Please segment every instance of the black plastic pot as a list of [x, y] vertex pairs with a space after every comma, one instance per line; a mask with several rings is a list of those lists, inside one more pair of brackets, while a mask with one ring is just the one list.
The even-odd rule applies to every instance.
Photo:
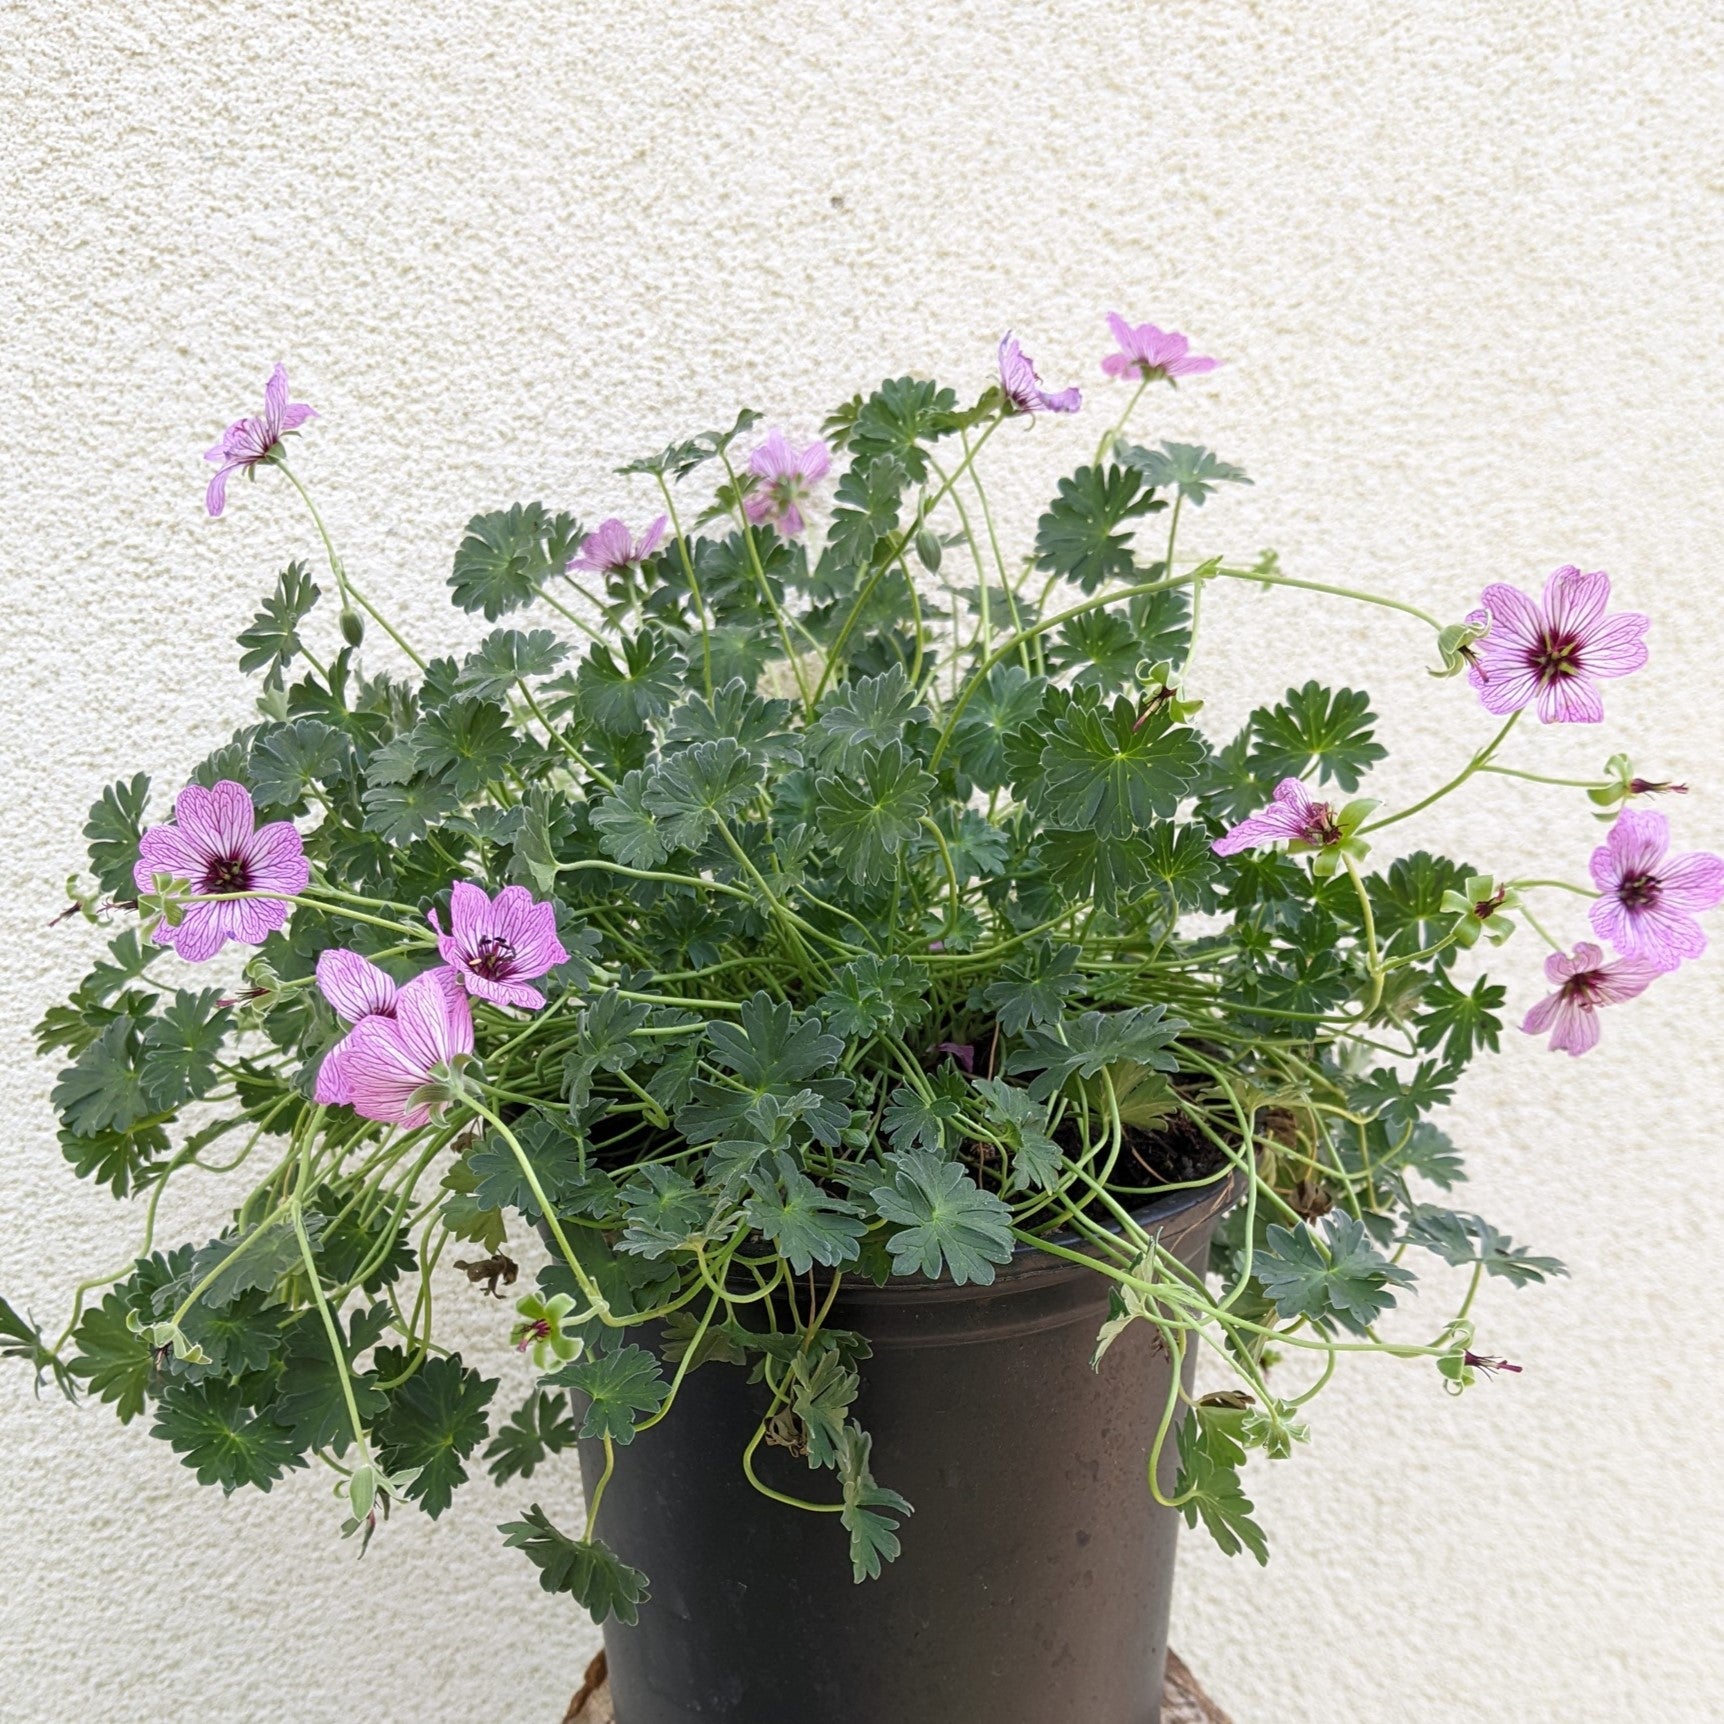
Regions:
[[[775, 1505], [747, 1483], [739, 1459], [769, 1401], [738, 1366], [707, 1364], [688, 1376], [670, 1417], [619, 1452], [596, 1531], [652, 1584], [637, 1627], [607, 1623], [604, 1641], [619, 1724], [1158, 1724], [1178, 1515], [1155, 1505], [1146, 1485], [1146, 1461], [1168, 1390], [1169, 1362], [1147, 1324], [1131, 1324], [1094, 1372], [1088, 1363], [1109, 1299], [1102, 1276], [1025, 1249], [985, 1288], [899, 1279], [882, 1288], [845, 1282], [827, 1322], [869, 1337], [856, 1415], [874, 1437], [873, 1475], [915, 1505], [901, 1532], [904, 1553], [875, 1580], [854, 1585], [838, 1518]], [[1193, 1269], [1205, 1266], [1212, 1231], [1234, 1192], [1231, 1183], [1161, 1199], [1138, 1217]], [[836, 1500], [834, 1476], [763, 1444], [755, 1468], [766, 1484], [809, 1500]], [[581, 1457], [589, 1491], [602, 1466], [602, 1450], [588, 1442]], [[1169, 1443], [1164, 1490], [1174, 1472]]]

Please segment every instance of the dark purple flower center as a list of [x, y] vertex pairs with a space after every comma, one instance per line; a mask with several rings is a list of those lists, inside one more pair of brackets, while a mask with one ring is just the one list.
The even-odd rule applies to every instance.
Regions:
[[1333, 811], [1328, 804], [1319, 803], [1311, 805], [1305, 814], [1301, 836], [1303, 841], [1318, 847], [1325, 847], [1339, 842], [1343, 836]]
[[1507, 896], [1507, 888], [1499, 888], [1494, 894], [1475, 903], [1472, 908], [1472, 914], [1479, 922], [1488, 922], [1502, 906]]
[[487, 935], [479, 938], [473, 955], [468, 962], [473, 973], [484, 979], [493, 981], [503, 979], [513, 973], [516, 957], [516, 950], [512, 943], [500, 936]]
[[214, 858], [207, 864], [199, 886], [199, 893], [207, 895], [243, 892], [251, 889], [251, 872], [248, 860], [243, 855], [230, 855]]
[[547, 1319], [536, 1319], [522, 1325], [518, 1331], [517, 1351], [524, 1352], [536, 1342], [549, 1339], [551, 1334], [551, 1325]]
[[1581, 972], [1567, 978], [1559, 990], [1562, 1000], [1589, 1010], [1595, 1009], [1600, 997], [1603, 972], [1595, 969]]
[[1582, 639], [1571, 633], [1546, 629], [1541, 633], [1537, 644], [1530, 656], [1530, 666], [1535, 672], [1541, 684], [1547, 686], [1573, 679], [1584, 672]]
[[1627, 874], [1619, 881], [1615, 894], [1622, 907], [1630, 912], [1650, 910], [1656, 907], [1661, 896], [1662, 882], [1658, 876], [1647, 873]]

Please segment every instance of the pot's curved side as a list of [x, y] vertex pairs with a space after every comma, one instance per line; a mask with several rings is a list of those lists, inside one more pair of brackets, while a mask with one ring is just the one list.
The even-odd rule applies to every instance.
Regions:
[[[710, 1364], [688, 1376], [671, 1417], [619, 1452], [598, 1531], [653, 1584], [637, 1627], [605, 1627], [618, 1724], [1032, 1724], [1157, 1724], [1178, 1516], [1152, 1503], [1144, 1466], [1169, 1388], [1169, 1361], [1147, 1325], [1132, 1324], [1094, 1372], [1088, 1363], [1109, 1296], [1103, 1277], [1026, 1250], [987, 1288], [907, 1283], [844, 1285], [828, 1322], [869, 1335], [856, 1414], [874, 1437], [874, 1476], [912, 1501], [900, 1558], [877, 1580], [854, 1586], [837, 1515], [803, 1513], [765, 1500], [743, 1477], [739, 1458], [768, 1402], [739, 1368]], [[1234, 1193], [1234, 1182], [1164, 1199], [1138, 1217], [1185, 1264], [1202, 1269], [1215, 1223]], [[834, 1476], [763, 1445], [755, 1469], [775, 1490], [817, 1501], [835, 1500]], [[596, 1444], [581, 1445], [589, 1489], [603, 1461]]]

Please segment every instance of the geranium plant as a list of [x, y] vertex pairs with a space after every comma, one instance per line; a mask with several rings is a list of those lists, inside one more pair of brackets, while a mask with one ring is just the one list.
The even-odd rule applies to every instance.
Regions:
[[[338, 618], [305, 563], [290, 564], [239, 642], [258, 710], [166, 800], [139, 774], [105, 790], [85, 827], [93, 887], [72, 882], [73, 909], [108, 941], [86, 980], [40, 1024], [68, 1163], [145, 1213], [127, 1269], [83, 1282], [57, 1339], [0, 1304], [0, 1345], [64, 1388], [145, 1421], [206, 1484], [267, 1490], [291, 1468], [327, 1468], [347, 1531], [370, 1535], [393, 1502], [441, 1515], [472, 1467], [522, 1482], [581, 1437], [614, 1452], [669, 1416], [691, 1371], [742, 1368], [764, 1384], [765, 1413], [740, 1465], [774, 1442], [808, 1458], [808, 1507], [836, 1514], [858, 1581], [896, 1556], [913, 1506], [873, 1476], [857, 1367], [868, 1342], [825, 1321], [843, 1277], [989, 1280], [1020, 1249], [1086, 1263], [1114, 1287], [1095, 1367], [1126, 1325], [1149, 1324], [1174, 1360], [1202, 1348], [1239, 1386], [1189, 1399], [1176, 1371], [1145, 1486], [1230, 1551], [1267, 1549], [1239, 1475], [1249, 1450], [1285, 1457], [1341, 1354], [1422, 1360], [1450, 1391], [1499, 1366], [1474, 1339], [1482, 1278], [1527, 1284], [1561, 1270], [1450, 1201], [1462, 1161], [1436, 1121], [1470, 1059], [1498, 1049], [1508, 1001], [1480, 966], [1522, 922], [1550, 945], [1548, 997], [1517, 1007], [1523, 1028], [1572, 1056], [1598, 1041], [1601, 1016], [1704, 948], [1697, 916], [1724, 897], [1724, 862], [1670, 851], [1669, 825], [1624, 757], [1572, 781], [1609, 824], [1584, 880], [1518, 880], [1395, 844], [1402, 820], [1487, 773], [1539, 779], [1505, 759], [1517, 725], [1598, 723], [1608, 682], [1645, 663], [1645, 617], [1612, 609], [1608, 577], [1562, 568], [1535, 595], [1497, 583], [1450, 622], [1397, 600], [1182, 549], [1181, 520], [1247, 476], [1203, 447], [1132, 439], [1148, 390], [1214, 369], [1181, 336], [1112, 316], [1115, 405], [1022, 548], [1001, 544], [984, 480], [989, 446], [1083, 406], [1077, 388], [1049, 391], [1011, 335], [979, 399], [909, 376], [886, 381], [796, 439], [749, 413], [625, 467], [632, 515], [591, 529], [534, 502], [471, 519], [453, 554], [453, 602], [498, 627], [459, 658], [410, 642], [347, 573], [288, 451], [312, 415], [274, 371], [262, 415], [234, 424], [211, 451], [210, 516], [236, 474], [300, 492], [327, 560]], [[1431, 794], [1387, 810], [1367, 793], [1383, 749], [1367, 693], [1310, 682], [1260, 706], [1232, 738], [1206, 735], [1189, 665], [1215, 582], [1388, 607], [1408, 627], [1406, 674], [1436, 674], [1460, 730], [1481, 705], [1501, 723]], [[633, 1621], [648, 1582], [604, 1536], [605, 1467], [578, 1538], [533, 1503], [503, 1534], [595, 1616]], [[529, 1354], [540, 1381], [519, 1408], [493, 1406], [497, 1382], [438, 1339], [444, 1264], [498, 1300], [495, 1343]], [[1226, 1184], [1236, 1198], [1206, 1280], [1183, 1267], [1134, 1216], [1160, 1194]], [[1429, 1258], [1472, 1268], [1463, 1301], [1416, 1343], [1377, 1331]], [[170, 1182], [229, 1181], [233, 1220], [218, 1238], [164, 1245], [154, 1222]], [[1563, 950], [1534, 903], [1588, 899], [1592, 937]], [[374, 625], [410, 674], [367, 660]]]

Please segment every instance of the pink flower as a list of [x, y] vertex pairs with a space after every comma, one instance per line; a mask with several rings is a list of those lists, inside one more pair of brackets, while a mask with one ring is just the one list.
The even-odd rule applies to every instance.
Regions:
[[[155, 875], [164, 875], [187, 882], [196, 897], [253, 891], [297, 895], [310, 878], [300, 836], [290, 821], [273, 822], [255, 831], [255, 807], [243, 785], [224, 779], [209, 790], [194, 784], [182, 789], [175, 803], [174, 824], [151, 828], [142, 835], [133, 877], [140, 894], [153, 892]], [[234, 898], [188, 903], [177, 926], [163, 919], [154, 931], [155, 944], [170, 946], [188, 962], [201, 962], [215, 955], [228, 939], [256, 945], [284, 923], [289, 905], [272, 898]]]
[[[394, 1020], [399, 994], [395, 982], [386, 972], [361, 954], [345, 948], [331, 948], [319, 954], [316, 973], [320, 991], [342, 1021], [354, 1026], [370, 1018]], [[351, 1039], [350, 1035], [327, 1050], [317, 1072], [314, 1100], [322, 1106], [351, 1102], [351, 1088], [344, 1064]], [[444, 965], [428, 973], [451, 993], [464, 993], [459, 976]]]
[[204, 458], [220, 468], [207, 484], [206, 503], [209, 515], [216, 518], [223, 512], [228, 474], [241, 470], [249, 471], [270, 458], [284, 433], [295, 430], [317, 414], [309, 405], [289, 402], [287, 377], [283, 365], [277, 363], [266, 383], [263, 416], [243, 418], [230, 425]]
[[1118, 312], [1109, 312], [1107, 321], [1120, 350], [1103, 357], [1102, 368], [1107, 375], [1120, 378], [1136, 376], [1146, 381], [1206, 373], [1218, 368], [1219, 359], [1189, 354], [1189, 339], [1181, 333], [1162, 330], [1152, 324], [1132, 326]]
[[1469, 678], [1489, 712], [1501, 715], [1517, 712], [1535, 700], [1540, 722], [1600, 723], [1604, 708], [1594, 679], [1627, 676], [1647, 663], [1647, 650], [1642, 638], [1649, 625], [1646, 615], [1626, 612], [1607, 617], [1610, 580], [1604, 571], [1585, 573], [1566, 565], [1547, 578], [1541, 603], [1504, 584], [1487, 585], [1481, 597], [1482, 608], [1468, 615], [1468, 624], [1489, 624], [1489, 632], [1469, 648]]
[[669, 517], [662, 515], [653, 521], [639, 539], [631, 543], [628, 526], [619, 518], [608, 518], [582, 540], [578, 556], [570, 562], [569, 567], [603, 575], [621, 571], [648, 558], [663, 540]]
[[1344, 835], [1332, 805], [1313, 800], [1299, 778], [1288, 777], [1279, 782], [1270, 805], [1231, 828], [1223, 837], [1211, 843], [1212, 852], [1226, 856], [1286, 838], [1318, 849], [1341, 841]]
[[816, 439], [798, 453], [780, 430], [774, 429], [750, 457], [749, 470], [760, 481], [743, 501], [749, 520], [757, 525], [770, 524], [787, 537], [801, 533], [806, 525], [801, 509], [810, 499], [812, 486], [828, 474], [831, 455], [824, 441]]
[[1001, 389], [1009, 405], [1017, 411], [1028, 413], [1043, 411], [1063, 413], [1077, 411], [1081, 405], [1081, 391], [1075, 386], [1054, 394], [1044, 391], [1033, 363], [1009, 330], [998, 345], [998, 360]]
[[451, 888], [451, 932], [445, 935], [434, 909], [428, 917], [438, 934], [438, 949], [444, 960], [458, 975], [467, 992], [497, 1004], [537, 1009], [545, 1003], [541, 992], [527, 984], [529, 979], [541, 976], [570, 956], [557, 938], [555, 906], [548, 902], [535, 902], [526, 888], [517, 884], [504, 888], [493, 902], [477, 884], [461, 881]]
[[343, 1043], [342, 1072], [347, 1100], [361, 1117], [408, 1128], [423, 1126], [443, 1106], [449, 1096], [437, 1093], [438, 1085], [475, 1046], [470, 1007], [464, 992], [445, 983], [442, 971], [430, 971], [405, 984], [396, 995], [393, 1018], [375, 1014], [362, 1016]]
[[1626, 956], [1648, 962], [1662, 973], [1704, 953], [1708, 941], [1694, 914], [1714, 908], [1724, 899], [1724, 859], [1703, 851], [1668, 857], [1669, 823], [1664, 814], [1628, 808], [1617, 817], [1604, 844], [1592, 851], [1590, 875], [1602, 895], [1589, 911], [1593, 928]]
[[1578, 942], [1571, 957], [1556, 951], [1547, 958], [1544, 971], [1557, 990], [1529, 1010], [1521, 1026], [1524, 1032], [1537, 1035], [1550, 1031], [1549, 1049], [1580, 1056], [1596, 1045], [1600, 1034], [1597, 1014], [1599, 1006], [1623, 1002], [1639, 995], [1663, 972], [1640, 959], [1624, 958], [1605, 965], [1601, 948], [1589, 942]]

